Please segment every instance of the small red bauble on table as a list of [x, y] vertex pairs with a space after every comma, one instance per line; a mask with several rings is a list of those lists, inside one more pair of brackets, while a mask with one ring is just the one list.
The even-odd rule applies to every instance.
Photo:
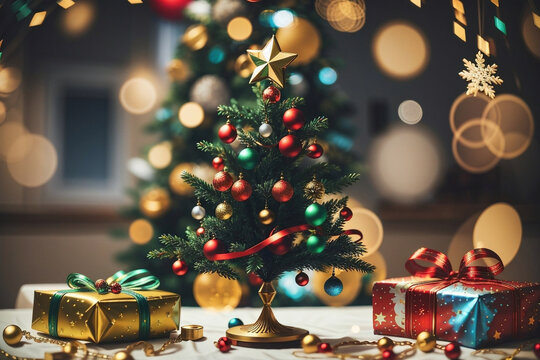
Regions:
[[285, 127], [291, 130], [298, 130], [304, 125], [305, 121], [304, 115], [303, 115], [302, 111], [296, 108], [292, 108], [285, 111], [285, 112], [283, 116], [283, 122]]
[[182, 276], [186, 274], [188, 270], [188, 267], [185, 261], [178, 259], [172, 265], [172, 269], [175, 274], [179, 276]]
[[223, 170], [225, 165], [224, 160], [222, 157], [218, 156], [212, 160], [212, 167], [218, 171], [222, 171]]
[[219, 239], [213, 238], [206, 242], [203, 247], [203, 252], [205, 256], [209, 259], [215, 255], [221, 253], [223, 253], [225, 248], [223, 244]]
[[384, 350], [381, 355], [382, 355], [382, 359], [387, 360], [392, 360], [396, 359], [396, 357], [395, 353], [391, 350]]
[[460, 345], [454, 342], [450, 342], [452, 343], [447, 344], [444, 349], [444, 352], [447, 358], [451, 360], [459, 359], [461, 352]]
[[220, 351], [224, 353], [229, 351], [230, 350], [232, 345], [232, 341], [228, 338], [226, 337], [222, 337], [218, 339], [218, 340], [215, 344], [216, 346], [219, 350]]
[[222, 192], [226, 191], [231, 187], [233, 183], [233, 179], [231, 175], [227, 172], [225, 171], [221, 171], [217, 173], [216, 173], [213, 179], [213, 185], [215, 189]]
[[252, 193], [252, 188], [250, 184], [246, 180], [240, 179], [235, 182], [234, 183], [231, 188], [231, 194], [232, 196], [235, 200], [240, 202], [249, 199]]
[[205, 230], [202, 226], [200, 227], [196, 230], [196, 235], [200, 237], [201, 236], [205, 234]]
[[303, 272], [299, 272], [295, 277], [295, 281], [297, 285], [302, 286], [306, 286], [309, 282], [309, 278], [307, 274]]
[[280, 90], [273, 86], [269, 86], [264, 90], [262, 95], [263, 99], [268, 101], [271, 103], [275, 103], [279, 101], [281, 97], [281, 95]]
[[110, 285], [110, 289], [113, 294], [117, 294], [121, 293], [122, 289], [122, 288], [121, 284], [115, 282]]
[[231, 124], [228, 122], [219, 128], [218, 133], [218, 135], [221, 140], [222, 141], [227, 144], [231, 143], [236, 139], [237, 135], [237, 131], [235, 127]]
[[297, 156], [302, 150], [302, 144], [300, 140], [294, 135], [290, 134], [283, 137], [279, 142], [278, 146], [281, 154], [286, 157], [292, 158]]
[[340, 213], [340, 217], [346, 221], [348, 221], [352, 218], [353, 214], [352, 210], [348, 207], [345, 207], [341, 209]]
[[533, 347], [533, 351], [535, 355], [539, 360], [540, 358], [540, 343], [535, 343]]
[[272, 195], [275, 200], [279, 202], [285, 202], [289, 201], [292, 197], [294, 193], [294, 189], [290, 183], [282, 179], [281, 179], [275, 183], [272, 189]]
[[330, 344], [328, 343], [324, 343], [324, 342], [317, 345], [317, 351], [320, 353], [327, 353], [332, 352], [332, 348]]
[[279, 255], [280, 256], [285, 254], [291, 249], [294, 238], [294, 237], [290, 235], [273, 242], [269, 245], [268, 244], [267, 249], [275, 255]]
[[307, 156], [309, 156], [311, 158], [316, 159], [322, 156], [324, 151], [321, 145], [317, 143], [312, 143], [314, 144], [309, 145], [307, 149]]

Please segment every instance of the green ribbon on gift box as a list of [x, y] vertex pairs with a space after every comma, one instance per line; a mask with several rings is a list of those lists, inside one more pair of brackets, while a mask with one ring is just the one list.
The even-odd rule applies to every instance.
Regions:
[[[135, 292], [135, 290], [154, 290], [158, 288], [160, 284], [159, 279], [147, 270], [143, 269], [139, 269], [128, 272], [122, 271], [117, 272], [106, 280], [109, 285], [115, 283], [121, 284], [122, 289], [121, 293], [127, 294], [133, 296], [137, 302], [139, 314], [139, 338], [143, 340], [149, 338], [150, 328], [150, 313], [148, 301], [144, 296]], [[97, 289], [94, 282], [88, 277], [79, 273], [70, 273], [67, 278], [67, 284], [71, 289], [57, 291], [53, 295], [50, 302], [48, 319], [49, 335], [53, 337], [58, 337], [58, 318], [61, 300], [65, 294], [77, 292], [96, 292], [100, 294], [104, 293], [102, 289]]]

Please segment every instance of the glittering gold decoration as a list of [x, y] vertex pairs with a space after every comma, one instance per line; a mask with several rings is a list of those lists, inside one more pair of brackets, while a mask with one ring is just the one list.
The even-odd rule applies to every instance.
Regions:
[[148, 217], [152, 218], [156, 218], [164, 214], [169, 208], [171, 204], [169, 193], [165, 190], [161, 188], [155, 188], [146, 192], [141, 198], [139, 204], [140, 209], [143, 214]]
[[322, 342], [318, 336], [311, 334], [307, 334], [309, 335], [304, 336], [301, 341], [301, 345], [305, 353], [316, 353], [318, 350], [318, 345]]
[[453, 30], [454, 28], [454, 34], [463, 41], [466, 42], [466, 32], [464, 27], [456, 21], [454, 21], [454, 25]]
[[207, 29], [204, 25], [198, 24], [197, 25], [193, 25], [187, 28], [182, 38], [182, 42], [192, 50], [196, 51], [201, 49], [207, 45], [208, 39], [208, 34]]
[[383, 337], [377, 341], [377, 345], [378, 349], [382, 351], [385, 350], [392, 350], [394, 347], [394, 341], [391, 339], [387, 337]]
[[233, 211], [232, 207], [229, 203], [225, 202], [221, 202], [223, 203], [218, 204], [215, 210], [215, 214], [218, 219], [223, 220], [227, 220], [232, 217], [233, 213]]
[[255, 66], [247, 54], [242, 54], [236, 59], [235, 63], [234, 68], [237, 74], [243, 78], [248, 78], [255, 69]]
[[419, 334], [418, 333], [416, 344], [419, 349], [423, 352], [432, 352], [436, 345], [436, 340], [435, 335], [427, 331], [424, 331]]
[[479, 51], [476, 56], [475, 64], [470, 61], [463, 59], [466, 70], [459, 72], [459, 75], [468, 82], [466, 95], [473, 94], [475, 97], [479, 91], [484, 93], [491, 98], [495, 98], [495, 93], [493, 84], [498, 85], [502, 84], [503, 80], [499, 76], [495, 76], [497, 69], [497, 64], [485, 66], [485, 60], [481, 52]]
[[14, 346], [18, 344], [21, 340], [23, 335], [22, 331], [20, 327], [16, 325], [8, 325], [3, 331], [3, 338], [7, 345]]
[[319, 181], [314, 178], [314, 179], [307, 183], [304, 189], [304, 192], [307, 198], [313, 201], [315, 201], [319, 199], [324, 195], [325, 191], [324, 185]]
[[60, 6], [65, 9], [67, 9], [75, 4], [75, 2], [71, 0], [58, 0], [57, 3]]
[[183, 340], [189, 340], [194, 341], [199, 340], [204, 337], [203, 336], [203, 326], [199, 325], [185, 325], [181, 327], [181, 336]]
[[35, 13], [31, 20], [29, 24], [29, 27], [32, 27], [41, 25], [45, 19], [47, 11], [42, 11], [40, 12]]
[[114, 354], [112, 360], [134, 360], [132, 356], [126, 351], [119, 351]]
[[262, 210], [258, 213], [259, 220], [262, 224], [267, 225], [272, 224], [275, 220], [275, 216], [274, 212], [266, 208]]
[[182, 179], [182, 173], [185, 171], [190, 173], [194, 173], [194, 168], [193, 164], [189, 163], [180, 163], [174, 168], [170, 174], [169, 179], [169, 185], [172, 191], [177, 194], [184, 196], [191, 195], [193, 192], [193, 188]]
[[184, 81], [189, 77], [190, 73], [189, 69], [185, 62], [180, 59], [174, 59], [169, 62], [169, 63], [167, 67], [167, 71], [168, 73], [170, 78], [175, 81], [182, 82]]
[[284, 70], [298, 55], [293, 53], [282, 52], [278, 42], [274, 36], [271, 38], [262, 50], [248, 50], [249, 55], [256, 67], [253, 73], [249, 83], [257, 82], [265, 79], [269, 79], [274, 82], [277, 86], [283, 88], [284, 84]]

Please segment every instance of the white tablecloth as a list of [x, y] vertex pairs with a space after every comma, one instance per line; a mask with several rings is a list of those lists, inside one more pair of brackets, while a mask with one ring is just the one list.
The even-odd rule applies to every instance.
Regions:
[[[181, 324], [199, 324], [204, 326], [204, 334], [207, 340], [196, 342], [184, 342], [177, 344], [163, 355], [156, 359], [167, 360], [190, 359], [212, 359], [216, 358], [231, 359], [299, 359], [293, 356], [293, 349], [273, 350], [235, 347], [229, 354], [220, 354], [213, 344], [219, 337], [224, 336], [228, 321], [233, 317], [239, 317], [246, 323], [254, 322], [259, 314], [260, 309], [250, 308], [240, 308], [228, 313], [216, 313], [193, 307], [183, 307], [181, 314]], [[288, 325], [302, 327], [332, 343], [346, 337], [364, 340], [375, 340], [381, 337], [373, 334], [371, 311], [371, 306], [347, 307], [339, 308], [317, 307], [279, 308], [273, 309], [279, 321]], [[44, 352], [52, 352], [59, 351], [59, 346], [32, 343], [16, 348], [9, 347], [0, 338], [0, 348], [13, 355], [26, 357], [43, 358]], [[31, 310], [25, 309], [17, 310], [0, 310], [0, 330], [10, 324], [16, 324], [25, 329], [30, 330], [31, 322]], [[111, 354], [126, 346], [126, 344], [91, 345], [92, 349]], [[443, 354], [430, 354], [418, 353], [412, 358], [417, 359], [446, 359]], [[531, 351], [520, 353], [519, 359], [536, 359]], [[472, 358], [470, 349], [462, 348], [462, 359], [468, 359]], [[147, 359], [142, 351], [135, 351], [132, 355], [138, 360]], [[163, 340], [151, 340], [154, 345], [162, 344]], [[499, 359], [499, 356], [483, 357], [483, 359]]]

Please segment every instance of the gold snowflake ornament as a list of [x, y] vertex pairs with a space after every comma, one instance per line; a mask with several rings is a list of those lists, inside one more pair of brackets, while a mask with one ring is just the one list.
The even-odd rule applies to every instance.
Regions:
[[466, 70], [459, 72], [459, 75], [468, 82], [466, 95], [473, 94], [475, 97], [479, 91], [484, 93], [492, 99], [495, 97], [495, 91], [493, 85], [499, 85], [503, 83], [503, 81], [499, 76], [495, 76], [497, 69], [497, 64], [490, 65], [486, 66], [482, 52], [478, 51], [476, 55], [475, 63], [463, 58], [463, 60]]

